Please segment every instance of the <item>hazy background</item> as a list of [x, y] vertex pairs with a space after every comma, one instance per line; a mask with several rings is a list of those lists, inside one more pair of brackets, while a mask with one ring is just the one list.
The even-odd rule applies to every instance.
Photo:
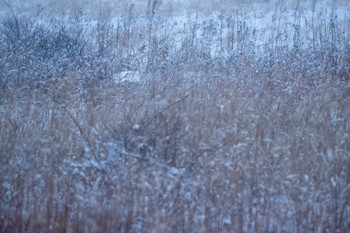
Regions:
[[[29, 14], [34, 13], [44, 8], [46, 12], [52, 14], [53, 12], [58, 14], [81, 11], [84, 14], [92, 17], [97, 16], [99, 11], [109, 9], [112, 16], [115, 16], [126, 11], [129, 7], [130, 4], [134, 4], [134, 11], [142, 14], [147, 12], [147, 0], [133, 0], [135, 1], [122, 0], [118, 1], [104, 0], [95, 1], [91, 0], [78, 0], [74, 1], [68, 0], [58, 0], [54, 1], [36, 0], [25, 1], [19, 0], [13, 0], [9, 1], [0, 1], [1, 16], [3, 16], [10, 12], [8, 5], [13, 9], [15, 13]], [[209, 1], [195, 0], [161, 0], [162, 4], [157, 13], [160, 14], [167, 14], [171, 13], [175, 15], [185, 15], [199, 12], [203, 14], [209, 14], [218, 11], [224, 11], [226, 14], [237, 9], [246, 9], [256, 11], [269, 11], [274, 10], [277, 3], [282, 0], [249, 0], [245, 1], [235, 0], [213, 0]], [[335, 1], [338, 7], [349, 6], [349, 2], [345, 0], [306, 0], [302, 1], [298, 0], [286, 0], [286, 5], [291, 9], [295, 8], [299, 6], [306, 9], [315, 6], [324, 8], [331, 7], [331, 3]]]

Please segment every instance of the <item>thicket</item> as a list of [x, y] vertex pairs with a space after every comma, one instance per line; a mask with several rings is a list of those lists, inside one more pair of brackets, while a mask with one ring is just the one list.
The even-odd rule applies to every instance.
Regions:
[[[3, 20], [0, 27], [0, 228], [0, 232], [347, 232], [350, 228], [350, 62], [349, 19], [338, 19], [334, 6], [331, 12], [312, 12], [311, 16], [297, 9], [291, 24], [282, 20], [284, 13], [283, 4], [277, 6], [272, 25], [263, 42], [252, 20], [239, 11], [226, 15], [218, 14], [202, 22], [199, 17], [189, 18], [182, 26], [174, 17], [157, 16], [158, 1], [150, 1], [147, 15], [143, 18], [136, 17], [132, 5], [128, 5], [124, 15], [116, 22], [108, 18], [108, 12], [102, 12], [97, 21], [89, 22], [78, 11], [73, 17], [41, 21], [39, 17], [22, 17], [15, 14]], [[118, 84], [112, 80], [113, 74], [128, 70], [138, 71], [144, 78], [140, 83]]]

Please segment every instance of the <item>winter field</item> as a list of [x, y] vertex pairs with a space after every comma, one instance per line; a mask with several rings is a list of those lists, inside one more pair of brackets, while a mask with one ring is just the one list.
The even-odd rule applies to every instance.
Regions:
[[350, 233], [350, 3], [346, 1], [313, 0], [307, 1], [287, 0], [235, 1], [222, 0], [212, 1], [116, 1], [38, 1], [0, 0], [0, 232], [59, 232], [66, 233], [163, 232], [308, 233]]

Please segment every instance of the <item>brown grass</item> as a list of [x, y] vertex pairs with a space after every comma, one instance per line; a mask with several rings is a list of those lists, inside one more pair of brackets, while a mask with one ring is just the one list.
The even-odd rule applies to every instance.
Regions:
[[[236, 76], [232, 81], [215, 79], [209, 75], [198, 84], [189, 84], [179, 76], [175, 86], [168, 82], [121, 87], [101, 82], [86, 89], [86, 95], [74, 94], [71, 77], [59, 82], [62, 89], [48, 87], [47, 94], [42, 94], [42, 90], [35, 90], [22, 101], [15, 93], [2, 107], [1, 122], [2, 199], [1, 206], [2, 232], [35, 232], [42, 231], [65, 232], [132, 232], [147, 231], [164, 232], [173, 231], [244, 232], [251, 231], [314, 232], [319, 229], [333, 231], [346, 229], [349, 212], [349, 193], [346, 188], [350, 181], [349, 158], [350, 143], [349, 130], [350, 105], [349, 87], [340, 82], [323, 81], [312, 89], [300, 83], [290, 83], [293, 93], [283, 93], [281, 84], [268, 85], [257, 92], [249, 93], [257, 79], [267, 79], [263, 75], [253, 78]], [[152, 88], [156, 88], [157, 98], [152, 95]], [[181, 170], [180, 174], [172, 171], [175, 167]], [[140, 125], [140, 129], [131, 129], [136, 124]], [[169, 103], [163, 107], [161, 101]]]
[[[170, 40], [161, 40], [155, 36], [154, 50], [146, 54], [155, 63], [150, 63], [149, 72], [142, 73], [146, 80], [136, 84], [116, 84], [108, 77], [108, 72], [125, 69], [122, 63], [133, 57], [119, 57], [115, 60], [102, 54], [97, 58], [93, 50], [87, 50], [88, 60], [80, 54], [72, 60], [60, 55], [64, 61], [43, 74], [49, 74], [38, 81], [31, 76], [34, 72], [18, 72], [16, 77], [4, 66], [0, 66], [2, 75], [13, 79], [1, 82], [0, 107], [0, 232], [241, 232], [346, 232], [350, 227], [350, 120], [349, 58], [343, 50], [334, 50], [332, 54], [326, 47], [320, 47], [315, 51], [267, 47], [264, 55], [258, 58], [258, 54], [243, 54], [226, 58], [209, 59], [202, 51], [201, 44], [187, 44], [185, 40], [180, 51], [163, 53]], [[9, 54], [0, 59], [16, 64]], [[90, 63], [89, 68], [77, 69], [84, 62]], [[165, 64], [156, 61], [166, 61], [170, 57], [173, 62]], [[344, 50], [348, 41], [342, 40]], [[109, 69], [98, 69], [105, 64]], [[188, 38], [194, 35], [187, 31]], [[123, 49], [120, 54], [128, 54]], [[315, 61], [310, 65], [305, 61]], [[61, 65], [67, 68], [62, 72]]]

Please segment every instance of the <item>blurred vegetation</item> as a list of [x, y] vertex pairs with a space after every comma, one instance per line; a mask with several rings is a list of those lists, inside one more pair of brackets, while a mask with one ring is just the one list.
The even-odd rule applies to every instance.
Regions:
[[[350, 94], [349, 19], [340, 20], [334, 7], [330, 12], [315, 12], [309, 15], [301, 10], [296, 10], [291, 21], [283, 21], [285, 1], [280, 1], [265, 34], [256, 27], [252, 18], [243, 12], [214, 15], [202, 22], [199, 17], [190, 17], [183, 23], [173, 18], [158, 15], [157, 1], [150, 1], [145, 19], [136, 17], [135, 5], [129, 4], [121, 17], [113, 21], [108, 10], [99, 10], [97, 21], [88, 21], [80, 10], [68, 17], [42, 21], [38, 15], [28, 16], [13, 14], [0, 22], [0, 232], [346, 232], [350, 227], [350, 108]], [[112, 76], [123, 71], [138, 71], [143, 78], [140, 83], [115, 84]]]

